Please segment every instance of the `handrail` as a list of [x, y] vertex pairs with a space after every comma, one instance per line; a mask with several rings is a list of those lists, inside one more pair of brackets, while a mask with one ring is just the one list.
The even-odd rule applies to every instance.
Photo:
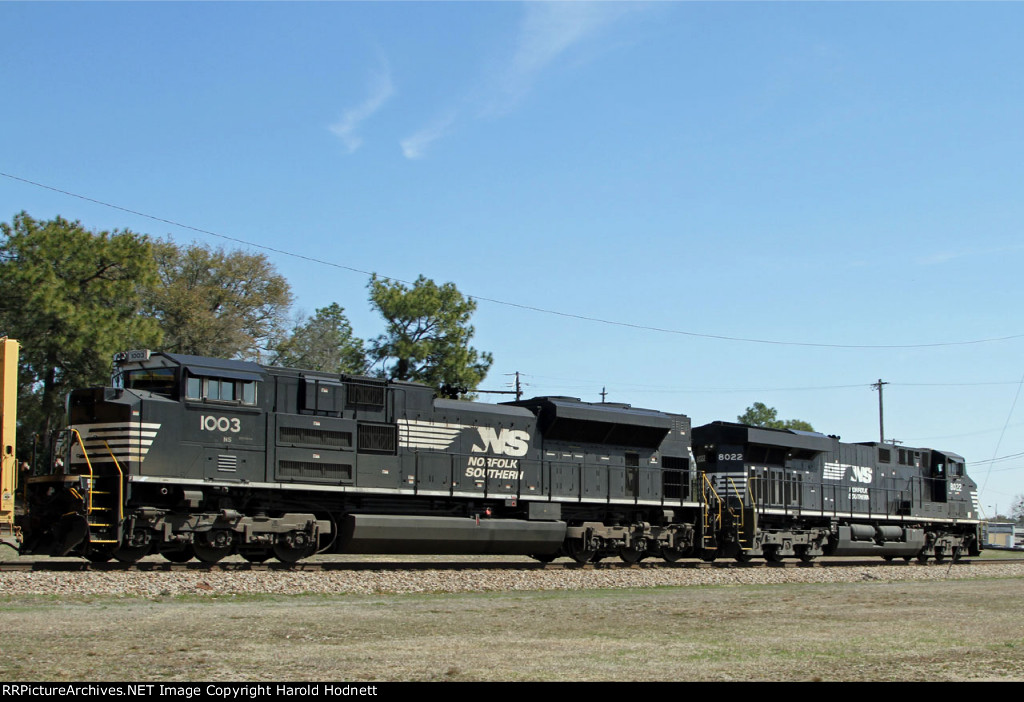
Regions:
[[[87, 509], [87, 514], [91, 514], [93, 510], [92, 504], [93, 500], [93, 494], [94, 470], [83, 440], [78, 430], [73, 427], [69, 427], [68, 429], [77, 441], [82, 450], [83, 456], [89, 471], [89, 481], [90, 485]], [[68, 464], [65, 469], [70, 470], [71, 466], [70, 457], [70, 448], [69, 446], [68, 457]]]
[[[89, 479], [90, 485], [87, 509], [87, 514], [92, 514], [94, 510], [93, 505], [93, 496], [95, 489], [95, 481], [96, 477], [94, 469], [83, 440], [78, 430], [69, 426], [69, 430], [77, 440], [89, 471]], [[104, 445], [107, 449], [111, 457], [118, 472], [118, 523], [120, 524], [124, 518], [123, 512], [124, 506], [123, 494], [124, 488], [124, 473], [117, 459], [107, 441], [103, 440]], [[70, 469], [70, 459], [69, 461], [68, 469]]]
[[[706, 472], [701, 472], [702, 484], [703, 487], [702, 492], [705, 508], [711, 505], [711, 501], [707, 497], [707, 489], [711, 492], [714, 497], [718, 512], [716, 520], [716, 523], [721, 524], [721, 518], [722, 500], [717, 491], [709, 479]], [[704, 511], [704, 526], [709, 527], [707, 508]], [[708, 539], [706, 531], [703, 538]]]
[[118, 472], [118, 523], [123, 522], [124, 516], [123, 512], [124, 506], [123, 492], [124, 490], [124, 474], [115, 455], [106, 440], [103, 440], [104, 445], [107, 449], [111, 457]]

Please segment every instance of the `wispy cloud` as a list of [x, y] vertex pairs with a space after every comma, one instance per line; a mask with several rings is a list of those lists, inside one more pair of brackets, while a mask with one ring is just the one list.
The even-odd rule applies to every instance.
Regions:
[[916, 258], [916, 264], [924, 266], [939, 265], [963, 258], [979, 256], [987, 256], [1000, 255], [1024, 249], [1024, 245], [1012, 245], [1008, 246], [980, 248], [941, 251]]
[[391, 77], [389, 66], [384, 61], [380, 70], [371, 76], [369, 95], [363, 102], [345, 111], [338, 122], [330, 126], [330, 130], [340, 138], [350, 154], [356, 151], [361, 145], [363, 140], [356, 132], [363, 122], [375, 113], [393, 96], [395, 91]]
[[461, 100], [463, 107], [450, 110], [426, 126], [400, 142], [404, 155], [410, 159], [423, 158], [428, 147], [449, 133], [467, 103], [477, 102], [478, 116], [500, 116], [509, 112], [528, 94], [544, 72], [572, 49], [597, 36], [602, 30], [624, 14], [635, 10], [640, 3], [570, 2], [523, 2], [524, 14], [513, 41], [511, 53], [484, 77], [482, 83], [488, 87], [482, 95]]
[[427, 149], [437, 140], [446, 134], [457, 119], [457, 112], [453, 110], [443, 115], [432, 123], [400, 142], [403, 153], [406, 158], [412, 160], [423, 158], [426, 154]]
[[629, 3], [583, 2], [527, 2], [525, 6], [525, 14], [519, 29], [515, 51], [498, 83], [502, 94], [498, 98], [497, 109], [509, 109], [529, 92], [544, 71], [572, 48], [597, 35], [608, 25], [632, 9]]

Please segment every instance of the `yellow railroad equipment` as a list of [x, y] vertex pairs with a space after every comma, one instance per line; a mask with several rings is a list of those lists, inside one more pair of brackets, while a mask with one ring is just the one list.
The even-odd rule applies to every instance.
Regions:
[[18, 463], [15, 451], [16, 419], [17, 415], [17, 376], [19, 347], [18, 342], [5, 337], [0, 339], [0, 410], [0, 493], [0, 544], [19, 549], [21, 542], [21, 531], [15, 524], [15, 491], [18, 479]]

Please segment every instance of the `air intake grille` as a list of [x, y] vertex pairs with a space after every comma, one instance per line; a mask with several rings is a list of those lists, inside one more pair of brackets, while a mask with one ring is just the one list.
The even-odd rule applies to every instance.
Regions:
[[349, 405], [359, 405], [383, 408], [385, 406], [386, 388], [386, 381], [377, 382], [368, 380], [362, 380], [357, 382], [351, 380], [348, 384], [348, 390], [347, 397]]
[[352, 480], [352, 465], [315, 462], [284, 460], [280, 460], [278, 471], [279, 477], [290, 477], [308, 479]]
[[372, 454], [395, 454], [397, 449], [397, 425], [360, 424], [358, 428], [358, 452]]
[[279, 442], [283, 444], [290, 443], [341, 448], [352, 448], [352, 433], [348, 432], [324, 430], [298, 427], [279, 427]]

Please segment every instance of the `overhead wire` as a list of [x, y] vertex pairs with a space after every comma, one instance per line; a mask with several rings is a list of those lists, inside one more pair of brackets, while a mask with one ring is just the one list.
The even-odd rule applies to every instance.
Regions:
[[[802, 347], [870, 350], [932, 348], [983, 344], [1024, 338], [1024, 334], [1019, 334], [981, 339], [911, 344], [843, 344], [776, 340], [713, 334], [633, 323], [562, 311], [466, 293], [471, 299], [508, 307], [566, 318], [638, 330], [698, 338], [755, 344]], [[197, 227], [111, 203], [4, 172], [0, 172], [0, 176], [57, 193], [190, 231], [245, 245], [249, 247], [364, 275], [407, 284], [412, 284], [401, 279], [315, 257], [261, 244]]]
[[[1021, 375], [1014, 398], [993, 452], [997, 454], [1001, 445], [1007, 429], [1014, 413], [1016, 405], [1020, 396], [1022, 388], [1024, 388], [1024, 374]], [[993, 471], [990, 463], [989, 469], [986, 471], [985, 480], [980, 489], [979, 493], [984, 491], [987, 486], [988, 480]]]
[[[961, 346], [1001, 342], [1024, 338], [1024, 333], [979, 339], [911, 344], [844, 344], [777, 340], [714, 334], [640, 324], [567, 312], [483, 296], [466, 293], [472, 299], [497, 305], [565, 318], [637, 330], [681, 336], [742, 343], [797, 347], [874, 350], [916, 349]], [[410, 281], [288, 250], [265, 245], [125, 207], [4, 172], [0, 172], [3, 177], [146, 219], [253, 248], [366, 276], [411, 285]], [[764, 392], [844, 389], [858, 387], [870, 387], [870, 383], [850, 385], [765, 388], [694, 388], [682, 390], [651, 388], [646, 392]], [[1010, 382], [955, 383], [890, 383], [894, 385], [950, 387], [1015, 384]], [[1001, 431], [994, 453], [998, 452], [1024, 385], [1024, 376], [1016, 383], [1018, 387], [1006, 421]], [[1016, 468], [993, 470], [992, 464], [1004, 459], [995, 458], [990, 461], [975, 462], [979, 464], [990, 463], [981, 490], [985, 490], [990, 473]]]

